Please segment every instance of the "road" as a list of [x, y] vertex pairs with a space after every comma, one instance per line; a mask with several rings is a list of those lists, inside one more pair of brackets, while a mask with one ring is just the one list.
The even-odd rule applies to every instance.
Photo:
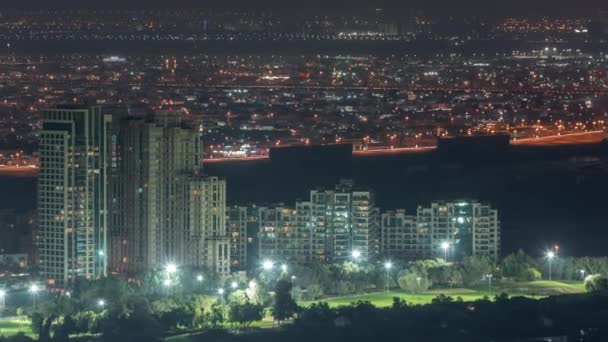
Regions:
[[[535, 138], [527, 138], [510, 141], [513, 146], [556, 146], [598, 143], [605, 139], [608, 139], [608, 133], [601, 131], [592, 131], [588, 132], [573, 133], [558, 135]], [[353, 156], [367, 156], [382, 155], [403, 154], [428, 152], [436, 149], [436, 146], [425, 146], [421, 147], [406, 147], [353, 151]], [[40, 172], [38, 167], [27, 166], [25, 167], [0, 167], [0, 176], [35, 176]], [[211, 158], [202, 160], [205, 163], [217, 163], [268, 160], [268, 155], [254, 156], [234, 158]]]
[[515, 140], [511, 141], [511, 144], [517, 146], [557, 146], [579, 144], [587, 144], [598, 143], [608, 138], [608, 134], [602, 131], [592, 131], [588, 132], [573, 133], [536, 138], [528, 138]]
[[[534, 138], [527, 138], [510, 141], [513, 146], [558, 146], [599, 143], [604, 139], [608, 139], [608, 133], [601, 131], [591, 131], [587, 132], [572, 133]], [[353, 156], [364, 156], [385, 155], [398, 154], [421, 153], [432, 151], [436, 149], [436, 146], [425, 146], [421, 147], [409, 147], [391, 148], [368, 150], [361, 150], [353, 151]], [[258, 160], [264, 160], [270, 158], [267, 156], [256, 156], [254, 157], [230, 158], [221, 158], [205, 159], [204, 163], [213, 163], [232, 162]]]
[[39, 167], [35, 165], [30, 165], [28, 166], [4, 166], [0, 167], [0, 176], [26, 177], [37, 176], [39, 173]]

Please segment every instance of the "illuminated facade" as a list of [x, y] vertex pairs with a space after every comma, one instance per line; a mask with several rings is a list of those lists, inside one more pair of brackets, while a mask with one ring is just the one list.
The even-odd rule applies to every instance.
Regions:
[[226, 275], [230, 273], [230, 243], [226, 221], [226, 181], [217, 177], [196, 176], [190, 177], [187, 181], [188, 190], [185, 209], [187, 213], [186, 226], [188, 231], [186, 241], [186, 248], [187, 254], [185, 264], [205, 267], [217, 273]]
[[277, 207], [260, 209], [259, 230], [259, 251], [260, 257], [275, 257], [281, 260], [290, 260], [304, 263], [314, 261], [340, 262], [352, 259], [352, 251], [359, 251], [361, 260], [375, 260], [380, 252], [380, 226], [378, 210], [375, 206], [374, 196], [371, 191], [354, 189], [352, 182], [343, 181], [332, 190], [312, 190], [308, 201], [296, 201], [296, 208]]
[[43, 129], [40, 133], [40, 150], [41, 166], [38, 186], [39, 244], [40, 273], [51, 287], [67, 287], [76, 278], [96, 279], [107, 275], [107, 209], [109, 149], [110, 134], [112, 117], [104, 113], [101, 107], [60, 107], [46, 110], [43, 114]]
[[417, 226], [419, 234], [428, 236], [428, 240], [421, 244], [423, 248], [422, 252], [423, 257], [446, 257], [450, 259], [461, 260], [465, 255], [486, 256], [494, 259], [498, 258], [500, 251], [500, 223], [497, 210], [493, 209], [488, 205], [474, 201], [463, 200], [452, 202], [434, 202], [428, 207], [419, 206], [417, 212]]
[[247, 258], [248, 250], [247, 246], [248, 240], [247, 233], [247, 229], [250, 222], [250, 211], [248, 206], [233, 206], [227, 209], [227, 220], [228, 232], [230, 236], [230, 263], [232, 271], [241, 271], [246, 270], [247, 264]]
[[381, 253], [384, 257], [404, 260], [415, 259], [425, 254], [425, 244], [426, 234], [419, 234], [416, 217], [415, 215], [408, 215], [404, 209], [399, 210], [389, 211], [382, 213], [381, 218], [382, 235], [381, 244]]
[[119, 176], [114, 187], [115, 211], [112, 216], [112, 270], [121, 273], [132, 273], [173, 263], [181, 265], [204, 266], [225, 274], [229, 272], [230, 251], [226, 222], [225, 193], [225, 181], [217, 178], [202, 176], [200, 133], [196, 130], [183, 126], [176, 114], [168, 112], [157, 112], [150, 118], [125, 119], [119, 126], [117, 146], [117, 167]]
[[302, 261], [306, 259], [309, 253], [305, 244], [301, 244], [296, 232], [296, 213], [295, 209], [280, 206], [276, 207], [258, 207], [259, 223], [259, 260], [267, 258], [274, 260], [287, 260]]

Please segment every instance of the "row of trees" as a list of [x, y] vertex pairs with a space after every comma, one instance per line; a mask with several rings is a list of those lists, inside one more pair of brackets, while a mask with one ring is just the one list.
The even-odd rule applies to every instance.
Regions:
[[324, 303], [315, 304], [302, 311], [294, 324], [280, 331], [270, 331], [253, 335], [233, 336], [225, 340], [244, 342], [269, 341], [317, 341], [388, 341], [401, 339], [415, 341], [454, 341], [458, 342], [529, 340], [546, 339], [550, 336], [566, 336], [570, 340], [593, 342], [605, 341], [608, 336], [608, 332], [605, 326], [605, 313], [608, 306], [608, 297], [603, 294], [586, 294], [565, 296], [536, 300], [519, 297], [510, 298], [505, 295], [498, 296], [492, 301], [485, 299], [469, 303], [455, 300], [447, 296], [438, 297], [432, 304], [424, 306], [411, 306], [396, 297], [391, 308], [378, 308], [367, 302], [362, 302], [349, 306], [333, 308]]
[[[221, 296], [213, 296], [202, 294], [151, 295], [128, 284], [126, 280], [115, 278], [110, 278], [92, 282], [81, 282], [70, 296], [58, 296], [27, 311], [19, 308], [19, 314], [30, 316], [33, 331], [41, 341], [65, 341], [72, 337], [83, 335], [102, 335], [106, 340], [131, 341], [153, 341], [170, 332], [184, 331], [206, 328], [218, 328], [227, 326], [247, 328], [254, 322], [262, 320], [268, 312], [278, 323], [292, 317], [300, 309], [291, 296], [292, 282], [279, 276], [272, 284], [272, 289], [252, 281], [247, 289], [237, 289]], [[98, 298], [107, 298], [102, 303]], [[260, 296], [260, 292], [269, 292]]]
[[[420, 292], [432, 288], [475, 287], [485, 282], [490, 275], [495, 281], [522, 282], [536, 281], [543, 279], [543, 272], [548, 273], [548, 260], [544, 258], [536, 259], [520, 251], [507, 256], [497, 263], [486, 257], [466, 257], [457, 264], [440, 259], [419, 260], [414, 262], [392, 262], [391, 269], [387, 270], [382, 263], [363, 263], [345, 262], [341, 264], [316, 264], [297, 267], [294, 272], [298, 275], [295, 282], [294, 297], [299, 300], [314, 300], [329, 296], [340, 296], [381, 290], [387, 287], [398, 287], [409, 292]], [[552, 260], [552, 279], [565, 280], [582, 280], [584, 276], [597, 274], [608, 275], [608, 258], [567, 258], [559, 257]]]

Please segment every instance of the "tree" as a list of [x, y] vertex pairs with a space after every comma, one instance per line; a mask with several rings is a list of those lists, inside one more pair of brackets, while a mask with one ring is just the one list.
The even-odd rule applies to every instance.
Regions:
[[492, 268], [489, 259], [485, 257], [469, 256], [470, 257], [465, 257], [461, 265], [460, 264], [463, 283], [468, 286], [480, 282], [484, 278], [486, 274], [490, 273]]
[[591, 292], [608, 290], [608, 278], [599, 274], [595, 274], [593, 275], [587, 276], [585, 279], [585, 287], [588, 292]]
[[33, 333], [38, 334], [42, 331], [42, 327], [44, 322], [44, 318], [41, 313], [37, 312], [33, 312], [30, 317], [31, 321], [31, 328]]
[[224, 320], [224, 315], [223, 311], [222, 304], [218, 302], [217, 302], [213, 304], [212, 305], [206, 321], [210, 323], [211, 327], [216, 328], [220, 327], [223, 324]]
[[320, 298], [324, 295], [323, 288], [318, 284], [313, 284], [306, 288], [306, 289], [303, 296], [305, 300], [315, 300]]
[[336, 290], [338, 295], [346, 295], [351, 294], [355, 292], [355, 287], [353, 283], [349, 281], [346, 281], [342, 280], [337, 282], [337, 286]]
[[244, 303], [231, 303], [229, 309], [229, 320], [233, 322], [239, 323], [242, 327], [248, 327], [252, 322], [262, 320], [264, 311], [264, 306], [259, 304], [255, 304], [248, 301]]
[[408, 292], [415, 293], [419, 293], [425, 291], [430, 287], [430, 283], [428, 278], [420, 276], [418, 273], [410, 272], [406, 272], [399, 275], [398, 282], [400, 288]]
[[440, 294], [433, 298], [431, 302], [433, 304], [442, 304], [451, 303], [455, 300], [452, 297], [444, 294]]
[[292, 286], [290, 281], [284, 280], [279, 280], [275, 287], [275, 299], [273, 309], [273, 315], [274, 319], [280, 322], [287, 319], [291, 318], [298, 311], [298, 307], [291, 295], [291, 290]]
[[16, 314], [18, 318], [20, 324], [20, 328], [22, 326], [24, 321], [25, 321], [26, 313], [25, 309], [24, 309], [21, 307], [20, 307], [16, 309]]
[[428, 269], [428, 276], [429, 282], [436, 286], [452, 287], [457, 286], [462, 284], [462, 275], [459, 269], [455, 265], [451, 264], [446, 264], [441, 266], [433, 267]]
[[541, 279], [543, 277], [542, 276], [541, 272], [537, 269], [533, 267], [529, 267], [526, 271], [526, 273], [524, 279], [524, 280], [529, 281], [537, 281]]
[[534, 278], [537, 275], [534, 273], [530, 273], [530, 269], [535, 267], [536, 263], [533, 259], [521, 250], [518, 250], [517, 252], [509, 255], [504, 258], [501, 263], [501, 268], [503, 276], [509, 278], [522, 281], [527, 280], [528, 282], [530, 277]]

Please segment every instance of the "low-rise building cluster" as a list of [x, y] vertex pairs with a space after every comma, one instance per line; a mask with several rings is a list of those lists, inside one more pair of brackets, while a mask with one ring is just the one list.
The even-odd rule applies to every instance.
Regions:
[[[500, 223], [497, 210], [487, 204], [474, 200], [436, 201], [427, 206], [419, 206], [415, 214], [408, 214], [404, 209], [381, 211], [376, 205], [373, 190], [355, 187], [352, 181], [342, 181], [331, 190], [313, 189], [308, 200], [296, 201], [295, 206], [276, 205], [272, 206], [235, 206], [228, 208], [228, 225], [231, 236], [231, 263], [234, 270], [244, 270], [266, 258], [300, 263], [321, 262], [339, 262], [356, 259], [371, 261], [386, 259], [412, 260], [426, 258], [445, 258], [451, 260], [459, 260], [466, 256], [485, 256], [495, 260], [500, 254]], [[250, 250], [254, 250], [256, 255], [251, 255]]]

